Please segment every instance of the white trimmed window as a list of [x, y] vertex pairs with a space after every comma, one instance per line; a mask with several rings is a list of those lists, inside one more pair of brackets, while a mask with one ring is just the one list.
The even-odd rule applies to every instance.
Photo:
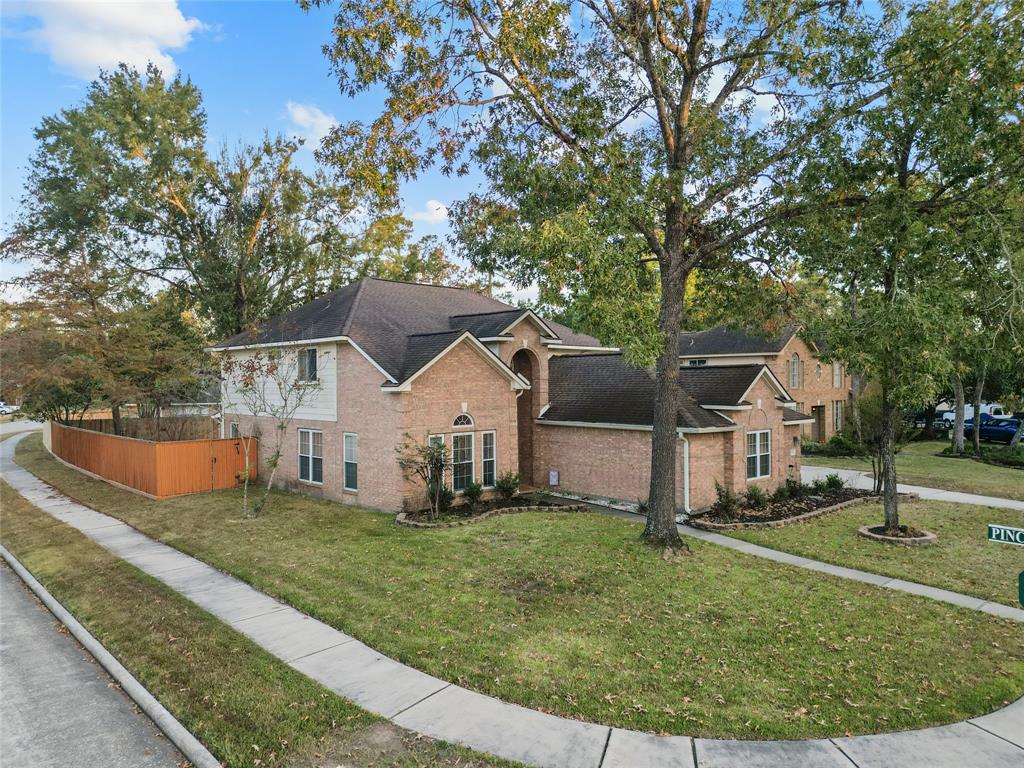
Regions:
[[442, 434], [433, 434], [428, 436], [428, 446], [443, 445], [445, 442], [445, 436]]
[[833, 421], [834, 429], [837, 433], [843, 429], [844, 411], [844, 401], [838, 400], [833, 402]]
[[496, 433], [493, 431], [482, 432], [482, 485], [487, 488], [495, 487], [496, 479]]
[[833, 388], [842, 388], [844, 381], [843, 367], [841, 362], [833, 362], [832, 366], [833, 378]]
[[794, 353], [791, 358], [789, 364], [789, 388], [794, 389], [799, 388], [801, 376], [801, 363], [799, 355]]
[[298, 356], [298, 370], [297, 379], [300, 381], [317, 381], [317, 348], [308, 348], [299, 351]]
[[232, 421], [229, 426], [229, 436], [232, 438], [240, 438], [240, 426], [238, 421]]
[[771, 435], [770, 431], [747, 432], [746, 471], [747, 479], [756, 479], [769, 477], [771, 466]]
[[463, 413], [456, 417], [453, 422], [453, 427], [472, 427], [474, 422], [472, 418], [469, 414]]
[[452, 487], [455, 492], [463, 491], [474, 479], [474, 433], [458, 433], [452, 435]]
[[298, 429], [299, 445], [299, 480], [317, 484], [323, 484], [323, 465], [322, 432], [318, 430]]
[[345, 491], [358, 491], [358, 439], [356, 433], [344, 433], [343, 438], [343, 486]]

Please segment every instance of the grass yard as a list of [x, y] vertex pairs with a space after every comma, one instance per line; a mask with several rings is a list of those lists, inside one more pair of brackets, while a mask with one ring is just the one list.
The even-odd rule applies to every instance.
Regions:
[[714, 737], [795, 738], [902, 729], [954, 721], [996, 709], [1024, 693], [1024, 633], [1019, 625], [965, 609], [791, 568], [695, 540], [693, 555], [665, 562], [638, 543], [636, 524], [591, 513], [531, 513], [499, 517], [461, 528], [424, 531], [395, 526], [392, 516], [277, 492], [266, 515], [256, 520], [239, 520], [240, 493], [229, 491], [154, 502], [88, 478], [54, 461], [32, 436], [19, 445], [18, 462], [68, 494], [233, 574], [358, 638], [386, 654], [432, 674], [522, 705], [578, 718], [652, 732]]
[[361, 768], [451, 766], [478, 768], [508, 764], [497, 761], [486, 761], [463, 749], [421, 739], [379, 720], [288, 667], [227, 626], [159, 582], [112, 555], [74, 529], [37, 510], [6, 483], [0, 482], [0, 537], [5, 545], [159, 700], [229, 768], [280, 766], [301, 767], [346, 765]]
[[821, 517], [800, 525], [766, 530], [730, 531], [729, 535], [761, 545], [836, 564], [930, 585], [1018, 607], [1018, 575], [1024, 568], [1024, 548], [987, 541], [987, 523], [1024, 527], [1024, 512], [926, 500], [900, 504], [900, 523], [937, 533], [938, 543], [927, 547], [906, 547], [869, 541], [855, 534], [859, 526], [880, 524], [883, 518], [881, 503], [858, 506]]
[[[958, 459], [935, 456], [948, 444], [944, 441], [922, 441], [908, 444], [897, 455], [896, 464], [899, 483], [903, 483], [1020, 500], [1024, 500], [1024, 470], [987, 464], [969, 459]], [[871, 472], [871, 466], [867, 459], [805, 455], [801, 462], [806, 466], [820, 466]]]

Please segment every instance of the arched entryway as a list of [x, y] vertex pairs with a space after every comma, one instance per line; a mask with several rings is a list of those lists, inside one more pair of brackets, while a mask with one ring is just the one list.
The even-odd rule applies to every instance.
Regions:
[[[532, 486], [534, 481], [533, 472], [533, 439], [534, 419], [536, 415], [536, 389], [532, 388], [522, 392], [517, 401], [518, 463], [522, 485]], [[536, 360], [532, 352], [527, 349], [519, 349], [512, 358], [512, 369], [532, 384], [538, 367]]]

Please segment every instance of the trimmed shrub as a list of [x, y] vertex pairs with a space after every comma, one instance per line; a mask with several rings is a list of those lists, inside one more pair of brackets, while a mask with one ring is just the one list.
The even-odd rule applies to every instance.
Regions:
[[769, 499], [765, 491], [760, 486], [749, 486], [744, 494], [746, 503], [751, 509], [759, 510], [763, 509], [768, 505]]
[[791, 496], [790, 489], [788, 484], [782, 484], [774, 490], [770, 497], [772, 502], [783, 502], [789, 500]]
[[636, 509], [636, 514], [642, 515], [646, 517], [649, 513], [650, 509], [648, 500], [644, 499], [637, 500]]
[[712, 510], [717, 513], [726, 516], [730, 516], [734, 515], [738, 508], [739, 502], [738, 495], [715, 480], [716, 500], [712, 505]]
[[828, 485], [826, 479], [821, 477], [817, 477], [812, 481], [812, 485], [815, 491], [819, 493], [825, 493], [828, 489]]
[[797, 499], [803, 496], [808, 489], [808, 486], [804, 485], [801, 481], [793, 478], [786, 478], [784, 485], [788, 491], [788, 495], [790, 498]]
[[824, 479], [827, 489], [832, 490], [840, 490], [845, 486], [845, 482], [840, 475], [833, 473], [829, 473]]
[[[438, 498], [436, 514], [439, 516], [446, 514], [450, 509], [454, 500], [454, 491], [446, 485], [442, 487]], [[433, 486], [428, 486], [428, 492], [433, 498]]]
[[477, 482], [470, 482], [464, 489], [463, 494], [467, 504], [472, 511], [476, 506], [480, 501], [483, 493], [483, 487], [481, 483]]
[[503, 499], [508, 500], [515, 496], [518, 492], [521, 478], [519, 473], [510, 471], [506, 471], [499, 476], [496, 482], [496, 489]]

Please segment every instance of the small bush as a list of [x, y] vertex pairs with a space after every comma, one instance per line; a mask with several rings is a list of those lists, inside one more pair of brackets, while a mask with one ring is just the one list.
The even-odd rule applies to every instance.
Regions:
[[744, 494], [747, 505], [752, 509], [759, 510], [763, 509], [767, 506], [769, 499], [765, 491], [760, 486], [749, 486]]
[[812, 481], [812, 485], [815, 491], [819, 493], [823, 493], [828, 490], [828, 487], [826, 479], [821, 477], [817, 477]]
[[845, 486], [845, 482], [840, 475], [833, 473], [829, 473], [824, 479], [826, 488], [830, 490], [840, 490]]
[[770, 496], [772, 502], [783, 502], [789, 500], [790, 496], [790, 490], [787, 484], [784, 484], [777, 487]]
[[808, 491], [808, 486], [804, 485], [801, 481], [793, 478], [787, 478], [783, 486], [787, 488], [789, 498], [797, 499], [803, 496]]
[[[450, 510], [454, 499], [454, 493], [451, 488], [446, 485], [441, 489], [438, 499], [436, 514], [441, 517]], [[432, 499], [433, 497], [433, 488], [432, 486], [427, 489]]]
[[636, 508], [636, 514], [642, 515], [646, 517], [649, 513], [649, 501], [645, 499], [641, 499], [637, 501]]
[[713, 511], [724, 516], [730, 516], [734, 515], [738, 508], [739, 500], [736, 493], [722, 485], [716, 480], [715, 482], [716, 500], [712, 506]]
[[498, 492], [503, 499], [508, 500], [515, 496], [518, 492], [521, 478], [519, 473], [508, 471], [501, 474], [498, 478], [495, 486]]
[[831, 456], [855, 456], [863, 454], [863, 448], [847, 435], [841, 432], [833, 435], [828, 442], [827, 447]]
[[473, 510], [481, 500], [483, 492], [483, 487], [481, 483], [477, 482], [470, 482], [463, 491], [463, 494], [466, 502], [470, 509]]

